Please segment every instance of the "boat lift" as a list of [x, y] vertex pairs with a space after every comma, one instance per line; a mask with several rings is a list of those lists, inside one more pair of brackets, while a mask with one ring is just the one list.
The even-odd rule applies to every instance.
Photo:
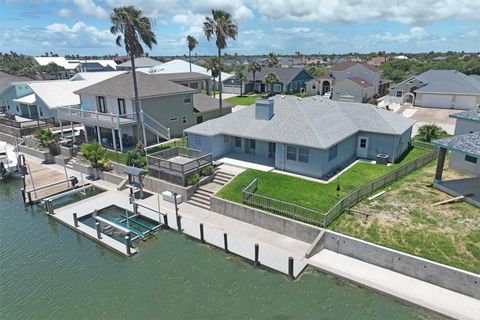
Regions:
[[130, 190], [130, 194], [133, 195], [138, 191], [140, 191], [140, 198], [143, 198], [144, 194], [143, 193], [143, 186], [144, 188], [143, 180], [145, 176], [148, 172], [145, 170], [139, 168], [133, 167], [126, 167], [123, 172], [128, 175], [128, 181], [126, 185]]

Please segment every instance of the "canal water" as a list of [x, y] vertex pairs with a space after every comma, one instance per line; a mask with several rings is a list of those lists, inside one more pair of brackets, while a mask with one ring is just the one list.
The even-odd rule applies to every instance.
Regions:
[[0, 319], [205, 319], [421, 319], [437, 317], [387, 297], [346, 283], [335, 278], [315, 271], [308, 271], [295, 281], [290, 281], [283, 275], [269, 271], [255, 268], [247, 261], [225, 254], [220, 250], [199, 243], [173, 231], [162, 231], [148, 241], [140, 244], [140, 253], [130, 258], [125, 258], [78, 234], [61, 224], [47, 218], [42, 207], [24, 206], [21, 199], [19, 180], [0, 184]]

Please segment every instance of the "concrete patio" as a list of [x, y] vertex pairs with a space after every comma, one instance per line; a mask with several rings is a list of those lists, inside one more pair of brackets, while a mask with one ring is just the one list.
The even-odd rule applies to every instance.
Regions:
[[253, 169], [266, 172], [273, 171], [275, 168], [275, 162], [274, 158], [270, 158], [260, 157], [252, 154], [236, 153], [229, 153], [225, 157], [218, 159], [218, 163], [219, 162], [232, 166], [248, 169]]
[[456, 197], [462, 195], [473, 194], [473, 195], [465, 198], [465, 201], [475, 206], [480, 207], [480, 177], [476, 177], [472, 178], [468, 178], [452, 180], [443, 181], [435, 182], [433, 185], [435, 188], [447, 193], [452, 196]]

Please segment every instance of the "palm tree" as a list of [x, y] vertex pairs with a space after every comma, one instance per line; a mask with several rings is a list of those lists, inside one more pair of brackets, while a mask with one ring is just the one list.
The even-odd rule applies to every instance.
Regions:
[[52, 131], [48, 128], [42, 128], [34, 132], [34, 137], [38, 140], [37, 143], [39, 147], [43, 148], [48, 149], [50, 154], [54, 156], [58, 155], [57, 143], [56, 142], [55, 137]]
[[439, 126], [435, 124], [426, 124], [419, 127], [418, 131], [418, 135], [420, 139], [421, 140], [429, 143], [433, 140], [443, 138], [447, 136], [448, 136], [447, 132], [444, 130]]
[[[218, 67], [217, 57], [212, 56], [214, 57], [208, 57], [206, 64], [207, 71], [211, 71], [211, 74], [213, 78], [214, 84], [215, 82], [216, 77], [218, 77], [220, 73]], [[215, 98], [215, 86], [213, 89], [213, 95]]]
[[255, 61], [252, 61], [248, 64], [247, 71], [252, 73], [253, 76], [254, 90], [255, 93], [255, 85], [256, 77], [255, 79], [256, 72], [260, 72], [262, 68], [260, 64], [259, 63]]
[[266, 60], [269, 67], [273, 67], [277, 65], [278, 63], [278, 57], [275, 53], [271, 52], [270, 52], [267, 57]]
[[191, 68], [192, 63], [191, 58], [191, 53], [195, 48], [198, 44], [198, 41], [193, 36], [189, 35], [188, 34], [187, 38], [186, 38], [189, 51], [189, 56], [190, 72], [192, 72], [192, 66]]
[[272, 73], [268, 73], [265, 78], [265, 82], [268, 84], [270, 84], [270, 92], [272, 96], [273, 94], [273, 90], [274, 84], [279, 83], [280, 83], [280, 81], [278, 77], [275, 73], [271, 72]]
[[212, 9], [212, 17], [206, 17], [206, 21], [204, 23], [203, 30], [209, 42], [212, 37], [216, 37], [216, 44], [218, 51], [218, 63], [219, 91], [219, 111], [220, 117], [222, 114], [222, 88], [221, 69], [222, 71], [221, 62], [221, 50], [227, 48], [227, 41], [229, 37], [235, 40], [238, 33], [236, 24], [232, 19], [231, 14], [223, 10], [218, 10]]
[[243, 83], [247, 80], [246, 76], [243, 71], [244, 71], [244, 67], [242, 66], [238, 68], [237, 69], [235, 72], [235, 79], [240, 82], [240, 96], [243, 96]]
[[112, 24], [110, 31], [112, 34], [117, 35], [116, 42], [118, 46], [121, 46], [122, 38], [127, 53], [130, 57], [131, 62], [134, 91], [134, 101], [137, 126], [137, 138], [139, 142], [143, 141], [142, 134], [140, 116], [140, 107], [138, 95], [138, 89], [135, 65], [135, 58], [143, 54], [144, 52], [141, 42], [143, 42], [150, 50], [153, 44], [157, 44], [156, 36], [152, 30], [153, 21], [149, 18], [143, 16], [143, 12], [135, 6], [121, 6], [113, 9], [113, 12], [110, 18]]

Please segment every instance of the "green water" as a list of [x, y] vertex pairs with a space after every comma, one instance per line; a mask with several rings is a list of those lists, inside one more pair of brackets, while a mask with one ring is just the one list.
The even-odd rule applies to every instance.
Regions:
[[130, 258], [122, 257], [45, 216], [43, 208], [24, 206], [21, 200], [19, 181], [11, 181], [0, 185], [0, 319], [83, 319], [87, 318], [124, 319], [372, 319], [417, 319], [431, 316], [412, 307], [404, 305], [390, 298], [339, 281], [334, 278], [315, 271], [307, 271], [298, 281], [289, 281], [284, 275], [254, 268], [246, 261], [225, 254], [221, 251], [199, 243], [173, 231], [162, 231], [140, 247], [140, 253]]

